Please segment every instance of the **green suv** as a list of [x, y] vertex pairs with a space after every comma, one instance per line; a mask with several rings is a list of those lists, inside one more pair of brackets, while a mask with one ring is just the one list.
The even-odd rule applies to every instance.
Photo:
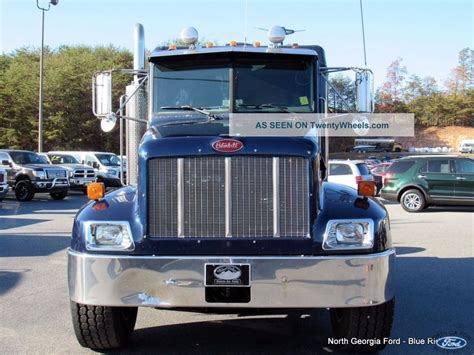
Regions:
[[418, 212], [431, 205], [469, 205], [474, 206], [474, 159], [464, 157], [432, 155], [433, 156], [412, 156], [396, 160], [387, 171], [384, 177], [384, 185], [381, 191], [381, 197], [387, 200], [400, 202], [402, 207], [409, 212]]

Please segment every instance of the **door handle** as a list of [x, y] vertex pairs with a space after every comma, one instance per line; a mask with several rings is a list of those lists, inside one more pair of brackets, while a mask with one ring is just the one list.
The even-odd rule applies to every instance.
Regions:
[[418, 175], [418, 178], [426, 178], [426, 175], [420, 175], [422, 174]]
[[464, 177], [456, 177], [456, 180], [466, 180], [466, 178]]

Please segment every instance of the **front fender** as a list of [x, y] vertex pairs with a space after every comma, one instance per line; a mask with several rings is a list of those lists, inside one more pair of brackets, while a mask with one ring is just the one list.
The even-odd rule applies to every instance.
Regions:
[[114, 221], [124, 221], [129, 222], [133, 238], [135, 242], [140, 242], [143, 238], [143, 228], [139, 221], [136, 201], [137, 197], [136, 189], [132, 187], [128, 186], [116, 190], [107, 194], [104, 198], [99, 201], [91, 201], [82, 207], [78, 212], [75, 218], [73, 226], [71, 248], [74, 250], [83, 252], [87, 251], [85, 245], [83, 236], [85, 235], [82, 222], [89, 221], [103, 221], [107, 222]]
[[[388, 212], [380, 202], [374, 198], [367, 198], [358, 195], [356, 190], [346, 186], [338, 184], [325, 182], [322, 185], [319, 198], [319, 212], [313, 227], [313, 234], [316, 240], [317, 245], [322, 248], [318, 251], [323, 253], [322, 244], [328, 220], [341, 219], [372, 219], [374, 223], [374, 246], [372, 250], [362, 250], [357, 252], [367, 253], [383, 251], [391, 247], [391, 233]], [[337, 251], [323, 251], [328, 254], [335, 253], [339, 254], [345, 252]], [[354, 251], [349, 251], [349, 253], [354, 253]]]

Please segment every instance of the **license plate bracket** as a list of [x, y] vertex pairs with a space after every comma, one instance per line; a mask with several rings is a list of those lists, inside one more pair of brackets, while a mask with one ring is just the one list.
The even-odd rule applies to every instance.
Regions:
[[204, 279], [206, 287], [250, 287], [250, 264], [217, 263], [214, 264], [208, 263], [205, 266]]

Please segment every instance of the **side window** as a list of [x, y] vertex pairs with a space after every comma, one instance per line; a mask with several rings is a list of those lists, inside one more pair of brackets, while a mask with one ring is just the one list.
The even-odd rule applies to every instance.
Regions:
[[1, 152], [0, 153], [0, 165], [4, 165], [3, 162], [4, 161], [9, 161], [11, 160], [8, 155], [8, 154]]
[[352, 175], [352, 170], [349, 165], [345, 164], [330, 163], [329, 175], [335, 176], [340, 175]]
[[438, 159], [440, 160], [429, 160], [428, 163], [428, 172], [431, 173], [450, 173], [450, 167], [449, 160], [447, 159], [442, 159], [444, 160]]
[[420, 169], [420, 173], [427, 173], [428, 169], [428, 166], [426, 161], [421, 167]]
[[455, 172], [459, 174], [467, 173], [470, 174], [474, 174], [474, 160], [468, 159], [456, 159], [455, 162]]
[[415, 161], [396, 161], [388, 168], [387, 173], [394, 174], [400, 174], [404, 173], [410, 169], [415, 163]]
[[94, 166], [93, 165], [95, 161], [95, 160], [92, 156], [88, 155], [86, 155], [85, 158], [85, 164], [90, 166]]

